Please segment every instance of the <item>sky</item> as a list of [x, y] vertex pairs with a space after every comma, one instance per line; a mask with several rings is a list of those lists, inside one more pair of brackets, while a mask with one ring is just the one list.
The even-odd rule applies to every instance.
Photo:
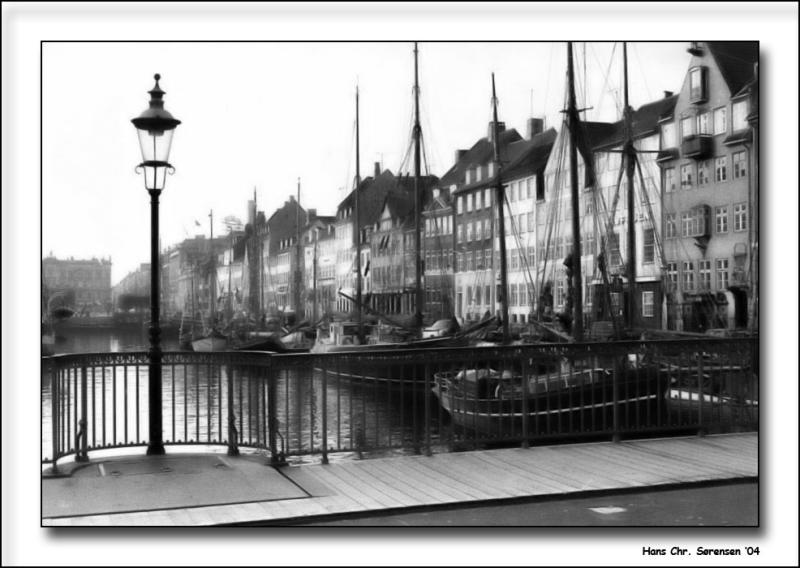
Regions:
[[[372, 175], [375, 161], [394, 172], [413, 171], [413, 164], [404, 158], [410, 143], [413, 117], [413, 42], [266, 42], [262, 43], [166, 42], [144, 43], [128, 42], [44, 43], [42, 57], [42, 253], [60, 258], [112, 258], [112, 285], [150, 258], [149, 196], [134, 169], [141, 159], [136, 133], [130, 120], [147, 107], [154, 73], [160, 73], [166, 108], [182, 122], [174, 137], [170, 160], [177, 170], [168, 180], [159, 205], [161, 249], [198, 234], [210, 235], [209, 212], [214, 211], [214, 235], [225, 233], [222, 218], [232, 214], [246, 222], [247, 200], [254, 198], [268, 216], [301, 187], [301, 204], [330, 216], [352, 186], [355, 173], [355, 90], [360, 91], [360, 138], [361, 176]], [[547, 126], [560, 127], [566, 75], [566, 42], [423, 42], [419, 44], [421, 118], [428, 172], [441, 177], [453, 163], [456, 148], [468, 148], [485, 134], [491, 115], [491, 72], [495, 72], [500, 120], [524, 135], [527, 117], [544, 115]], [[574, 43], [579, 102], [590, 120], [618, 120], [622, 95], [622, 44], [612, 42]], [[687, 42], [628, 44], [630, 103], [635, 107], [663, 96], [664, 90], [679, 91], [688, 66]]]

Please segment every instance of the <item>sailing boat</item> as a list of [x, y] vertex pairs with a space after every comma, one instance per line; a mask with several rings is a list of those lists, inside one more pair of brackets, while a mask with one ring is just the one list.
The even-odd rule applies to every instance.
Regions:
[[[414, 185], [415, 237], [415, 300], [414, 328], [411, 339], [389, 340], [379, 334], [380, 328], [374, 329], [377, 333], [368, 335], [364, 334], [363, 310], [374, 314], [394, 328], [406, 327], [366, 305], [362, 297], [361, 238], [361, 221], [359, 204], [361, 187], [359, 145], [359, 95], [356, 89], [356, 175], [354, 195], [354, 231], [356, 287], [354, 298], [339, 291], [340, 295], [351, 301], [355, 309], [355, 321], [331, 321], [327, 330], [320, 330], [311, 351], [315, 353], [409, 349], [462, 346], [467, 344], [467, 336], [463, 334], [441, 335], [421, 339], [424, 292], [422, 285], [421, 238], [420, 222], [422, 203], [421, 164], [421, 128], [419, 118], [419, 93], [417, 65], [418, 50], [416, 42], [414, 48], [415, 62], [415, 121], [413, 129], [415, 169]], [[403, 377], [403, 373], [382, 363], [367, 364], [363, 361], [357, 369], [326, 370], [345, 378], [357, 380], [373, 384], [388, 384], [396, 386], [413, 386], [424, 381], [424, 375], [414, 372], [412, 376]]]
[[209, 314], [204, 330], [203, 336], [190, 342], [194, 352], [204, 352], [221, 351], [226, 349], [228, 345], [228, 338], [218, 330], [217, 326], [216, 305], [216, 282], [217, 278], [215, 253], [213, 239], [213, 211], [209, 213], [210, 223], [209, 255], [211, 264], [210, 275]]
[[[615, 352], [604, 361], [597, 359], [568, 361], [553, 357], [544, 361], [529, 359], [501, 370], [493, 369], [488, 362], [480, 367], [436, 373], [433, 391], [456, 424], [479, 431], [495, 433], [510, 428], [517, 433], [526, 418], [531, 425], [555, 415], [605, 412], [615, 405], [644, 405], [657, 403], [663, 380], [635, 354], [622, 358]], [[569, 156], [572, 216], [572, 249], [567, 273], [571, 278], [571, 300], [567, 316], [571, 341], [583, 340], [582, 262], [579, 197], [582, 190], [578, 182], [578, 151], [583, 159], [590, 183], [594, 186], [593, 160], [580, 119], [575, 96], [572, 45], [568, 42], [568, 97], [564, 131], [569, 133]], [[501, 299], [506, 297], [503, 213], [499, 210], [501, 257]], [[632, 152], [630, 120], [626, 89], [626, 129], [625, 152]], [[498, 152], [494, 151], [498, 172], [497, 201], [502, 206], [503, 193]], [[615, 374], [620, 385], [626, 385], [622, 397], [611, 397]], [[503, 341], [508, 343], [507, 304], [503, 302]], [[493, 97], [495, 123], [497, 123], [496, 97]], [[523, 368], [535, 371], [523, 373]]]

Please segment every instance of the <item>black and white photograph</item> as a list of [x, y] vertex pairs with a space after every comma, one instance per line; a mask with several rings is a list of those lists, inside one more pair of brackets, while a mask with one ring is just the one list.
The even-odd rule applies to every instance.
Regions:
[[[463, 4], [464, 11], [411, 11], [412, 5], [245, 4], [226, 13], [219, 3], [197, 4], [146, 29], [161, 14], [122, 4], [52, 6], [11, 2], [2, 15], [20, 49], [4, 67], [4, 163], [15, 163], [4, 182], [4, 311], [27, 331], [4, 333], [4, 462], [14, 461], [13, 473], [4, 472], [4, 564], [312, 564], [792, 565], [796, 560], [797, 444], [796, 256], [797, 212], [797, 6], [774, 4], [771, 12], [743, 2], [724, 17], [728, 34], [679, 25], [692, 11], [679, 2], [624, 14], [624, 4], [571, 4], [571, 10], [520, 3], [493, 14], [489, 4]], [[40, 314], [41, 342], [35, 343], [31, 316]], [[11, 537], [12, 522], [35, 536]], [[223, 553], [243, 545], [242, 557]]]

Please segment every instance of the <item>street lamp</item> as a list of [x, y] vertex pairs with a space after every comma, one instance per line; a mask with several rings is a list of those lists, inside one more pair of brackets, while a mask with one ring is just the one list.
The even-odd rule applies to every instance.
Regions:
[[162, 394], [161, 390], [162, 364], [162, 355], [160, 344], [159, 303], [159, 279], [160, 263], [158, 246], [159, 222], [159, 195], [164, 188], [167, 172], [171, 173], [175, 170], [168, 161], [172, 138], [176, 127], [181, 123], [164, 109], [163, 97], [165, 93], [159, 86], [160, 74], [155, 74], [156, 85], [148, 92], [151, 96], [148, 108], [132, 121], [137, 130], [143, 160], [136, 168], [137, 173], [143, 170], [145, 186], [151, 197], [151, 322], [149, 330], [150, 340], [148, 381], [149, 393], [149, 441], [147, 451], [147, 455], [161, 455], [165, 453], [162, 437]]

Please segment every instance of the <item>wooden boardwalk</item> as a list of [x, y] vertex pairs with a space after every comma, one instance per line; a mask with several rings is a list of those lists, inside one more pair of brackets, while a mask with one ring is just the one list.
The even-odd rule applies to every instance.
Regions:
[[[210, 525], [236, 523], [289, 523], [297, 519], [447, 505], [572, 495], [583, 492], [643, 488], [709, 481], [758, 478], [758, 433], [743, 433], [712, 436], [579, 444], [518, 449], [489, 450], [421, 456], [409, 456], [336, 462], [328, 465], [304, 465], [281, 468], [280, 473], [308, 496], [220, 505], [200, 506], [191, 503], [166, 510], [44, 518], [43, 525]], [[235, 465], [235, 458], [227, 458], [228, 462]]]

